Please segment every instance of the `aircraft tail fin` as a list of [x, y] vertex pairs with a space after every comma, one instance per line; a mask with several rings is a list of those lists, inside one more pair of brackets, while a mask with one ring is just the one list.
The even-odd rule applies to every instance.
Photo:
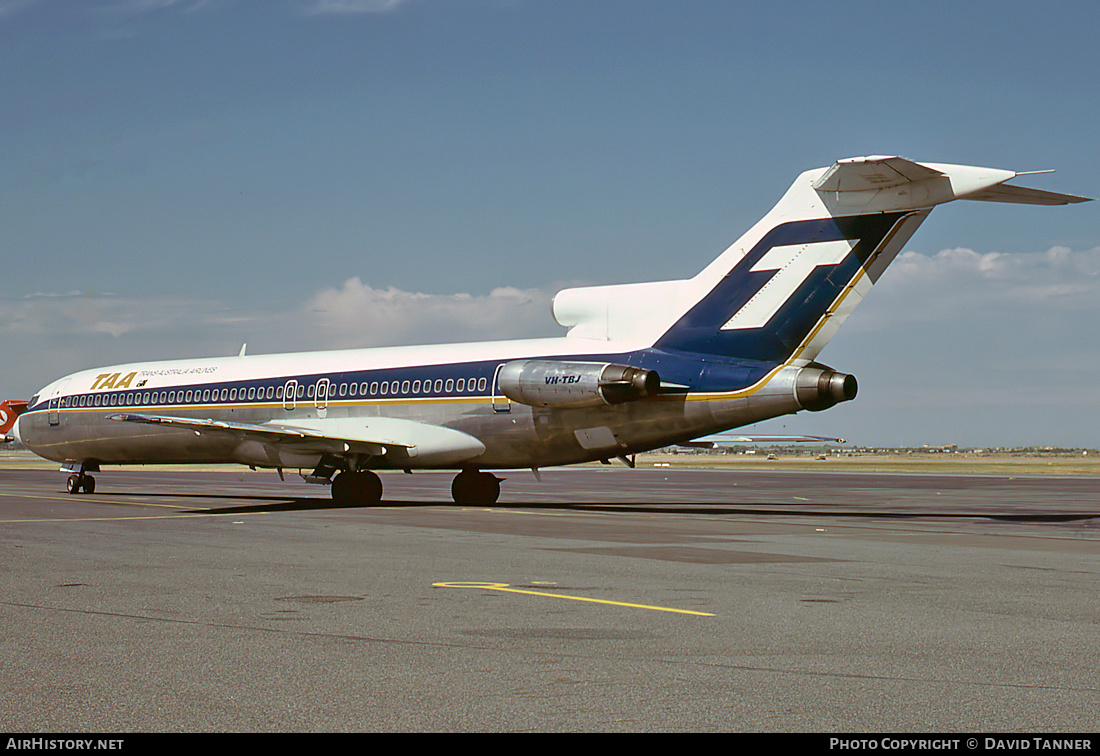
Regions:
[[778, 363], [805, 364], [813, 360], [936, 205], [957, 199], [1040, 204], [1068, 204], [1088, 199], [1002, 184], [1020, 174], [1011, 171], [945, 164], [918, 163], [894, 156], [870, 156], [837, 161], [833, 166], [802, 173], [776, 206], [760, 221], [693, 279], [564, 290], [553, 300], [557, 322], [571, 327], [570, 336], [610, 340], [642, 341], [660, 348]]
[[11, 440], [11, 431], [18, 417], [28, 407], [28, 402], [20, 400], [6, 400], [0, 403], [0, 439], [7, 440]]

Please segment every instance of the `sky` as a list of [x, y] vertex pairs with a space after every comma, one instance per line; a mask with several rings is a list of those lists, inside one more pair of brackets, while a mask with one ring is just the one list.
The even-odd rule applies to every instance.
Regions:
[[[685, 278], [694, 275], [768, 211], [800, 172], [857, 155], [895, 154], [914, 160], [1057, 172], [1019, 178], [1015, 184], [1100, 197], [1100, 63], [1095, 46], [1100, 4], [1076, 2], [716, 2], [673, 0], [0, 0], [0, 398], [24, 398], [69, 371], [131, 361], [250, 353], [563, 335], [548, 311], [552, 294], [567, 286]], [[839, 435], [858, 445], [1100, 446], [1100, 202], [1059, 208], [956, 201], [935, 211], [818, 359], [861, 382], [855, 402], [758, 425], [755, 431]]]

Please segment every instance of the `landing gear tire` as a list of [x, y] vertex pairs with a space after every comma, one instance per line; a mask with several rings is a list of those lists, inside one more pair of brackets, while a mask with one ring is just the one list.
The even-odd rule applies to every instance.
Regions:
[[454, 478], [451, 488], [452, 497], [455, 502], [461, 504], [484, 506], [495, 504], [499, 498], [500, 490], [500, 479], [490, 473], [468, 470], [462, 472]]
[[331, 491], [333, 500], [338, 504], [344, 506], [371, 506], [379, 503], [382, 496], [382, 484], [380, 478], [374, 473], [370, 471], [361, 471], [355, 472], [345, 471], [338, 474], [333, 481]]
[[67, 492], [74, 495], [82, 493], [89, 494], [94, 493], [95, 487], [95, 481], [93, 477], [88, 475], [71, 474], [66, 481], [66, 488]]

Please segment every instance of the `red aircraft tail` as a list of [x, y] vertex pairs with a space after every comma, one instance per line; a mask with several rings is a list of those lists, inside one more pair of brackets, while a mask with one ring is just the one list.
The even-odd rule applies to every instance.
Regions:
[[0, 403], [0, 437], [6, 436], [12, 428], [19, 415], [25, 410], [28, 405], [28, 401], [16, 400], [6, 400]]

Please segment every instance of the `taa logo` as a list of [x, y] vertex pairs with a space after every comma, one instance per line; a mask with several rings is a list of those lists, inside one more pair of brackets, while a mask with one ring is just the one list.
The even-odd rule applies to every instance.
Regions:
[[829, 241], [771, 247], [751, 268], [749, 272], [776, 271], [760, 288], [722, 327], [722, 331], [763, 328], [796, 291], [817, 267], [838, 265], [844, 260], [859, 239]]
[[92, 390], [130, 388], [131, 384], [137, 373], [132, 372], [124, 376], [119, 373], [107, 374], [100, 374], [91, 387]]

